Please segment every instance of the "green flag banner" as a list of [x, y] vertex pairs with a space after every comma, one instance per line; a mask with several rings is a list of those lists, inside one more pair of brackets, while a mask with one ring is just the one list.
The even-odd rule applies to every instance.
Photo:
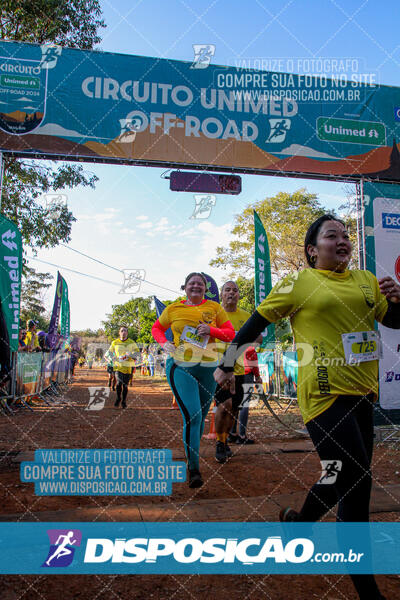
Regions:
[[[269, 248], [268, 240], [266, 232], [262, 222], [255, 210], [254, 213], [255, 243], [255, 303], [257, 307], [268, 295], [272, 288]], [[273, 342], [275, 341], [275, 325], [270, 325], [267, 330], [267, 334], [264, 338], [264, 343]]]
[[1, 241], [0, 248], [0, 293], [1, 305], [6, 326], [4, 336], [8, 335], [8, 340], [4, 340], [9, 346], [11, 352], [18, 350], [20, 306], [22, 263], [22, 244], [21, 235], [15, 224], [0, 214], [0, 237]]
[[70, 308], [68, 296], [68, 287], [65, 279], [61, 277], [62, 281], [62, 293], [61, 304], [60, 327], [60, 332], [62, 337], [67, 340], [70, 334]]

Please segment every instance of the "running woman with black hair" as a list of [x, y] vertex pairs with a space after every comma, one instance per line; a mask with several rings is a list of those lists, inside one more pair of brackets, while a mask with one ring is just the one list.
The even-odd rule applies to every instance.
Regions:
[[[116, 388], [117, 397], [114, 406], [117, 407], [121, 404], [122, 408], [126, 408], [127, 404], [126, 402], [128, 391], [128, 385], [130, 378], [132, 366], [134, 366], [133, 359], [139, 355], [139, 349], [135, 342], [128, 337], [128, 330], [126, 326], [121, 326], [119, 330], [119, 338], [113, 340], [107, 353], [107, 358], [112, 360], [115, 375], [117, 383]], [[122, 396], [122, 404], [121, 401], [121, 394]]]
[[[166, 307], [153, 326], [152, 333], [155, 340], [170, 354], [166, 364], [166, 373], [169, 384], [179, 406], [183, 420], [183, 441], [188, 463], [189, 477], [189, 487], [194, 488], [199, 487], [204, 484], [199, 468], [199, 449], [205, 421], [217, 385], [212, 375], [218, 363], [218, 350], [214, 343], [215, 339], [228, 342], [234, 338], [234, 330], [224, 309], [218, 303], [204, 298], [208, 283], [202, 274], [194, 272], [188, 275], [183, 286], [187, 299], [174, 302]], [[165, 331], [171, 327], [173, 335], [173, 343], [166, 340]]]
[[[236, 350], [252, 340], [270, 323], [286, 317], [290, 319], [299, 354], [298, 401], [306, 426], [320, 458], [323, 472], [321, 478], [310, 490], [299, 513], [288, 507], [280, 512], [280, 521], [315, 521], [321, 518], [338, 503], [337, 521], [360, 522], [369, 520], [369, 507], [372, 478], [370, 469], [373, 447], [373, 404], [378, 394], [378, 361], [380, 354], [379, 336], [374, 328], [376, 321], [389, 328], [400, 329], [400, 287], [389, 275], [378, 280], [371, 272], [359, 270], [348, 270], [352, 247], [345, 224], [332, 215], [323, 215], [308, 228], [304, 245], [307, 262], [311, 268], [289, 275], [277, 284], [236, 336], [234, 342], [227, 350], [221, 366], [214, 374], [220, 386], [230, 386], [233, 378], [233, 364], [237, 357]], [[350, 575], [361, 600], [383, 600], [373, 575]], [[321, 482], [329, 467], [334, 461], [337, 472], [331, 483]]]

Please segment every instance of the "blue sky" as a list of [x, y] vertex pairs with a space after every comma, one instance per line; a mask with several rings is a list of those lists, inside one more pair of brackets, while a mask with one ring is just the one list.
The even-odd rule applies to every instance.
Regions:
[[[103, 32], [100, 48], [105, 51], [186, 60], [193, 60], [192, 44], [216, 44], [214, 64], [238, 65], [243, 60], [250, 66], [257, 66], [257, 61], [294, 65], [295, 72], [304, 72], [303, 66], [312, 59], [358, 59], [358, 72], [370, 74], [381, 84], [396, 85], [399, 80], [400, 47], [396, 23], [398, 4], [390, 0], [380, 5], [376, 2], [295, 0], [291, 2], [224, 0], [198, 3], [187, 1], [144, 1], [106, 0], [101, 3], [107, 28]], [[216, 246], [228, 244], [235, 215], [250, 203], [281, 191], [293, 191], [302, 186], [315, 193], [326, 208], [337, 208], [344, 198], [343, 184], [280, 177], [244, 176], [241, 196], [219, 196], [208, 220], [190, 220], [194, 207], [193, 194], [169, 192], [169, 181], [161, 178], [162, 170], [154, 168], [86, 164], [86, 169], [100, 177], [95, 190], [79, 189], [67, 192], [67, 202], [78, 221], [73, 225], [70, 246], [118, 269], [143, 269], [148, 280], [178, 293], [185, 274], [193, 270], [206, 270], [221, 284], [227, 272], [207, 267]], [[126, 302], [132, 296], [118, 293], [123, 275], [60, 246], [50, 251], [39, 251], [38, 258], [119, 284], [105, 283], [60, 269], [69, 284], [72, 329], [98, 328], [113, 304]], [[138, 296], [155, 294], [162, 299], [173, 298], [174, 293], [143, 283]], [[31, 265], [55, 274], [56, 268], [32, 261]], [[50, 308], [54, 286], [45, 299]]]

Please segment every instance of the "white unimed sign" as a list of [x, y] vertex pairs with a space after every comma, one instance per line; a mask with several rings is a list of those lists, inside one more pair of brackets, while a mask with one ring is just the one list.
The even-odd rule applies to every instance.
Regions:
[[[399, 274], [396, 267], [399, 263], [398, 259], [400, 255], [400, 199], [379, 197], [374, 200], [374, 219], [375, 263], [376, 275], [378, 279], [389, 275], [399, 284]], [[379, 368], [380, 403], [383, 409], [400, 409], [400, 337], [399, 330], [390, 329], [379, 324], [379, 329], [382, 338], [383, 352], [383, 359], [380, 359]]]

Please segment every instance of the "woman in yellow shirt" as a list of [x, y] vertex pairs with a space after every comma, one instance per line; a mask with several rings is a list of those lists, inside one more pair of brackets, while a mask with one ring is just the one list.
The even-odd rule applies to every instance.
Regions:
[[[188, 299], [181, 301], [177, 301], [167, 306], [153, 326], [152, 331], [153, 338], [170, 354], [166, 364], [166, 373], [169, 384], [180, 408], [183, 420], [183, 441], [188, 462], [189, 476], [189, 486], [193, 488], [203, 486], [203, 480], [199, 468], [199, 449], [205, 421], [216, 387], [213, 374], [218, 362], [218, 352], [214, 343], [215, 339], [227, 342], [233, 339], [234, 331], [227, 314], [219, 304], [204, 298], [207, 284], [202, 273], [189, 273], [182, 287]], [[173, 342], [166, 340], [165, 331], [172, 328]]]
[[[236, 350], [252, 340], [270, 323], [286, 317], [290, 319], [297, 348], [299, 364], [298, 379], [298, 401], [305, 424], [321, 460], [322, 472], [320, 479], [310, 490], [300, 512], [287, 508], [280, 512], [281, 521], [317, 521], [338, 503], [337, 520], [347, 522], [368, 521], [372, 480], [370, 468], [373, 448], [373, 405], [378, 393], [378, 360], [380, 356], [379, 337], [375, 329], [375, 320], [390, 328], [400, 329], [400, 286], [389, 276], [378, 281], [372, 272], [348, 269], [352, 248], [345, 224], [331, 215], [323, 215], [310, 226], [305, 237], [305, 255], [310, 268], [291, 274], [278, 283], [239, 332], [225, 354], [222, 367], [216, 370], [215, 377], [220, 385], [231, 385]], [[353, 575], [352, 579], [360, 598], [364, 600], [383, 600], [372, 575]]]

